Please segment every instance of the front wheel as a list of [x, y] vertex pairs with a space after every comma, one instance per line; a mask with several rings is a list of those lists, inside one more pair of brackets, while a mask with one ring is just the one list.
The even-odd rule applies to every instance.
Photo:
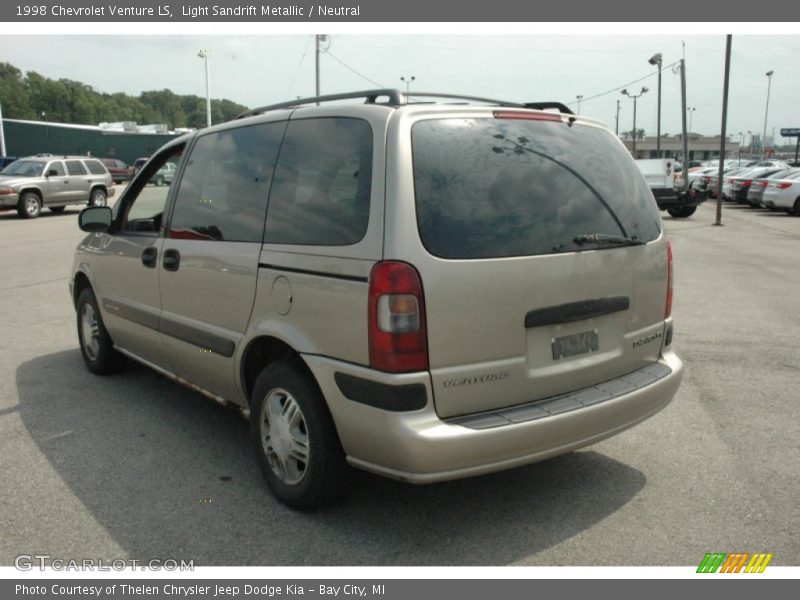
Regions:
[[256, 380], [251, 399], [251, 434], [258, 464], [271, 491], [283, 503], [293, 508], [308, 509], [329, 504], [342, 496], [348, 467], [333, 421], [320, 391], [310, 375], [299, 363], [292, 361], [279, 361], [265, 367]]
[[91, 206], [107, 206], [107, 194], [103, 189], [99, 188], [95, 188], [91, 193], [89, 204]]
[[17, 208], [18, 215], [23, 218], [35, 218], [40, 217], [42, 205], [40, 198], [36, 193], [30, 192], [24, 192], [20, 197]]
[[694, 214], [696, 210], [696, 206], [684, 207], [680, 207], [668, 208], [667, 211], [672, 217], [677, 218], [686, 218]]
[[87, 368], [93, 373], [99, 375], [106, 375], [120, 371], [126, 363], [126, 357], [114, 349], [113, 343], [103, 323], [94, 293], [90, 288], [86, 288], [80, 293], [77, 304], [77, 325], [79, 341], [82, 355]]

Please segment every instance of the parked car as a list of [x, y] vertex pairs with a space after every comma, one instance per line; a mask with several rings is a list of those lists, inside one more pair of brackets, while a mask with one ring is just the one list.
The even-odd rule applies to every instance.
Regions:
[[[718, 178], [718, 166], [717, 171], [711, 174], [702, 177], [701, 181], [705, 184], [707, 189], [709, 198], [716, 198], [716, 194]], [[748, 169], [741, 167], [736, 167], [734, 168], [726, 169], [723, 173], [723, 178], [726, 176], [731, 176], [745, 171]], [[705, 177], [709, 177], [707, 181], [705, 181]]]
[[133, 175], [135, 176], [147, 162], [149, 159], [149, 157], [140, 157], [134, 161], [132, 167], [134, 171]]
[[800, 216], [800, 171], [796, 171], [779, 179], [771, 180], [765, 188], [762, 199], [763, 204], [769, 208], [784, 210], [797, 216]]
[[[157, 152], [122, 194], [115, 207], [84, 209], [78, 223], [88, 234], [77, 248], [71, 282], [81, 351], [88, 370], [101, 375], [118, 371], [129, 357], [249, 415], [255, 456], [271, 491], [293, 508], [319, 505], [339, 497], [347, 485], [347, 464], [406, 482], [427, 483], [483, 474], [541, 460], [609, 437], [653, 415], [670, 402], [682, 378], [682, 363], [672, 349], [672, 253], [650, 190], [621, 141], [604, 125], [577, 115], [535, 110], [535, 106], [452, 97], [459, 104], [409, 103], [397, 89], [298, 100], [253, 110], [235, 120], [172, 140]], [[179, 164], [172, 189], [148, 185], [167, 162]]]
[[172, 183], [176, 169], [176, 165], [172, 162], [168, 162], [161, 167], [157, 172], [154, 181], [154, 185], [169, 185]]
[[748, 204], [748, 192], [754, 180], [760, 177], [767, 177], [784, 169], [774, 167], [757, 167], [744, 173], [735, 176], [729, 179], [729, 199], [739, 203]]
[[765, 176], [763, 175], [754, 179], [748, 189], [746, 202], [753, 207], [758, 207], [763, 206], [762, 201], [764, 191], [771, 179], [781, 179], [785, 176], [793, 174], [797, 169], [790, 168], [777, 171]]
[[1, 157], [0, 158], [0, 170], [1, 170], [7, 166], [14, 162], [18, 159], [17, 157], [7, 156], [3, 156]]
[[82, 156], [67, 156], [37, 155], [18, 159], [0, 171], [0, 210], [16, 209], [21, 218], [37, 218], [44, 206], [52, 212], [62, 212], [66, 206], [77, 204], [88, 204], [92, 206], [105, 206], [108, 198], [114, 195], [112, 178], [106, 168], [99, 160]]
[[117, 159], [106, 158], [99, 160], [104, 164], [111, 175], [114, 182], [117, 183], [122, 183], [130, 180], [134, 174], [134, 167], [127, 165], [124, 161]]

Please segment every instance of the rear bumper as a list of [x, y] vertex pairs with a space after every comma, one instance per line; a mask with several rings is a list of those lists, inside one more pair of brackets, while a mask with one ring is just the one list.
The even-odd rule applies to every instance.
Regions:
[[[519, 417], [519, 410], [504, 409], [481, 415], [441, 420], [433, 408], [430, 377], [427, 373], [392, 375], [318, 356], [303, 356], [316, 378], [328, 403], [349, 462], [354, 466], [394, 478], [414, 483], [429, 483], [484, 474], [538, 461], [594, 443], [620, 432], [648, 418], [666, 406], [676, 393], [682, 378], [683, 362], [669, 349], [656, 364], [659, 375], [653, 382], [635, 376], [638, 371], [598, 386], [617, 391], [598, 402], [596, 397], [581, 404], [581, 394], [570, 394], [572, 402], [577, 395], [579, 404], [564, 411], [564, 402], [550, 400], [552, 410], [530, 417], [545, 404], [540, 402], [530, 405], [526, 417]], [[425, 390], [427, 401], [423, 408], [404, 412], [382, 409], [346, 398], [336, 383], [336, 373], [384, 384]], [[502, 414], [517, 412], [517, 423]]]

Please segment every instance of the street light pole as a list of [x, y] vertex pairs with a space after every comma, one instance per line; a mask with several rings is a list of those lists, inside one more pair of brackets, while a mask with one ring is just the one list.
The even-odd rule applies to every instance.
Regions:
[[212, 123], [211, 114], [210, 84], [209, 63], [210, 50], [205, 49], [201, 49], [197, 55], [200, 58], [204, 59], [205, 67], [205, 76], [206, 98], [206, 105], [207, 127], [210, 127]]
[[693, 107], [688, 107], [687, 110], [689, 113], [689, 133], [691, 136], [692, 130], [692, 120], [693, 114], [697, 108]]
[[410, 91], [410, 88], [411, 82], [415, 81], [415, 76], [410, 76], [408, 77], [402, 76], [401, 75], [400, 80], [405, 83], [406, 89], [406, 95], [408, 95]]
[[616, 108], [615, 129], [615, 133], [618, 138], [619, 134], [619, 119], [620, 107], [620, 103], [619, 99], [617, 99], [616, 104]]
[[642, 87], [640, 92], [638, 95], [630, 94], [625, 88], [620, 93], [634, 100], [633, 123], [632, 139], [633, 137], [632, 145], [632, 155], [635, 159], [637, 131], [636, 128], [637, 104], [637, 99], [649, 91], [647, 87]]
[[658, 70], [658, 85], [657, 116], [657, 146], [656, 150], [658, 158], [661, 158], [661, 153], [660, 149], [661, 143], [661, 91], [662, 65], [663, 59], [661, 53], [657, 53], [648, 60], [649, 64], [657, 66]]
[[766, 102], [764, 124], [762, 137], [761, 144], [761, 158], [763, 159], [765, 156], [765, 144], [767, 127], [767, 123], [769, 104], [770, 97], [771, 81], [774, 71], [770, 70], [766, 74], [768, 81], [767, 99]]
[[576, 98], [578, 102], [577, 113], [580, 114], [581, 114], [581, 105], [583, 97], [583, 95], [577, 95]]

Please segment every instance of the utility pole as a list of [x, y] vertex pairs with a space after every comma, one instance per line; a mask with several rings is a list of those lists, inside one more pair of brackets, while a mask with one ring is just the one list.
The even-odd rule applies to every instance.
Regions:
[[620, 105], [620, 101], [621, 100], [617, 99], [616, 104], [616, 108], [615, 129], [615, 133], [618, 138], [619, 134], [619, 121]]
[[687, 125], [686, 94], [686, 73], [685, 60], [681, 59], [680, 63], [681, 77], [681, 90], [682, 112], [682, 121], [683, 155], [682, 159], [683, 167], [683, 178], [684, 190], [688, 190], [688, 186], [689, 180], [687, 171], [688, 161], [688, 148]]
[[[328, 36], [324, 34], [315, 34], [315, 88], [316, 96], [321, 96], [320, 73], [320, 69], [321, 43], [327, 42]], [[319, 102], [315, 103], [319, 106]]]
[[657, 146], [656, 150], [658, 158], [661, 158], [661, 153], [660, 149], [661, 145], [661, 93], [662, 65], [663, 59], [661, 53], [657, 53], [648, 60], [649, 64], [657, 66], [658, 70], [658, 89], [657, 112]]
[[2, 107], [0, 104], [0, 157], [6, 157], [6, 148], [5, 144], [4, 131], [2, 115]]
[[731, 51], [732, 35], [728, 34], [726, 37], [726, 47], [724, 81], [723, 96], [722, 117], [720, 143], [720, 156], [718, 172], [716, 196], [717, 198], [715, 226], [722, 226], [722, 186], [725, 161], [725, 151], [728, 101]]
[[767, 127], [767, 123], [769, 104], [770, 97], [771, 81], [774, 71], [771, 70], [766, 73], [768, 80], [768, 87], [764, 123], [763, 132], [761, 142], [761, 157], [763, 161], [765, 154], [765, 145]]

